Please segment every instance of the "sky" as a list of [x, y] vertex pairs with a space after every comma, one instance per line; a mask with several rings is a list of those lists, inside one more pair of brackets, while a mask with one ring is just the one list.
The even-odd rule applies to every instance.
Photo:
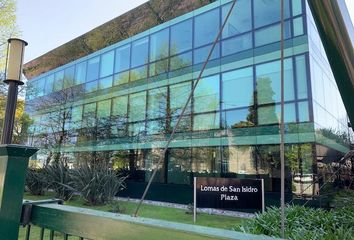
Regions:
[[[146, 2], [148, 0], [17, 0], [17, 22], [22, 33], [21, 38], [29, 43], [26, 49], [24, 63], [28, 62], [65, 43], [118, 16]], [[354, 18], [354, 0], [345, 0], [347, 4], [353, 22]]]

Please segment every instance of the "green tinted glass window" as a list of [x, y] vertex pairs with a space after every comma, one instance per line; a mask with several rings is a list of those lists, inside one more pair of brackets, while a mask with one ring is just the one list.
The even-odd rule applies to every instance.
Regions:
[[[280, 89], [280, 61], [275, 61], [273, 62], [267, 63], [256, 66], [257, 94], [258, 100], [258, 104], [264, 104], [269, 103], [280, 102], [280, 98], [281, 94]], [[284, 75], [285, 85], [284, 89], [285, 91], [285, 101], [294, 100], [295, 96], [293, 76], [293, 72], [292, 59], [285, 59], [284, 64], [284, 71], [285, 77]]]
[[80, 63], [76, 65], [75, 74], [75, 84], [81, 84], [85, 82], [86, 78], [86, 62], [81, 62], [83, 63]]
[[203, 13], [195, 17], [194, 34], [194, 47], [198, 47], [212, 42], [214, 41], [217, 35], [219, 30], [220, 18], [219, 9], [217, 8], [213, 10], [208, 11], [210, 12]]
[[130, 80], [131, 82], [134, 81], [142, 79], [147, 78], [147, 66], [143, 66], [143, 67], [136, 68], [131, 70], [130, 73]]
[[99, 80], [99, 89], [104, 89], [112, 87], [113, 79], [113, 77], [111, 76], [109, 77], [107, 77]]
[[114, 75], [113, 85], [115, 86], [117, 85], [124, 84], [129, 82], [129, 71], [125, 71], [125, 72], [118, 73]]
[[[272, 25], [268, 27], [262, 28], [258, 30], [255, 31], [255, 45], [256, 47], [266, 45], [272, 43], [281, 41], [280, 37], [281, 25], [279, 24], [275, 24], [277, 25]], [[286, 21], [285, 24], [284, 35], [284, 39], [289, 39], [291, 36], [291, 30], [290, 21]]]
[[206, 114], [194, 115], [193, 120], [193, 130], [195, 131], [204, 130], [219, 129], [220, 123], [220, 113], [209, 113], [211, 114]]
[[[211, 45], [204, 47], [194, 50], [194, 64], [198, 64], [203, 63], [207, 60], [207, 57], [212, 47], [212, 45]], [[210, 60], [212, 60], [220, 57], [220, 43], [216, 44], [216, 45], [210, 58]]]
[[225, 73], [222, 76], [222, 80], [223, 98], [222, 102], [223, 106], [223, 109], [227, 109], [246, 106], [253, 105], [254, 94], [253, 73], [253, 67], [237, 70]]
[[245, 108], [247, 109], [242, 109], [227, 111], [223, 112], [221, 118], [222, 116], [222, 125], [226, 128], [236, 128], [254, 126], [255, 118], [255, 111], [251, 108]]
[[192, 65], [192, 52], [186, 52], [188, 53], [181, 54], [174, 57], [170, 58], [170, 70], [173, 71], [182, 68], [187, 67]]
[[85, 91], [86, 93], [90, 93], [98, 90], [98, 82], [97, 80], [95, 81], [89, 82], [85, 84]]
[[169, 28], [167, 28], [151, 35], [150, 38], [150, 61], [154, 61], [168, 57], [169, 51]]
[[140, 39], [132, 43], [132, 48], [131, 63], [131, 67], [135, 67], [143, 65], [147, 63], [148, 61], [148, 54], [149, 44], [148, 46], [149, 39], [147, 36], [146, 38]]
[[111, 112], [111, 100], [106, 100], [98, 102], [97, 109], [97, 117], [100, 118], [106, 118], [110, 116]]
[[55, 76], [54, 83], [54, 89], [53, 87], [54, 92], [59, 91], [63, 89], [64, 73], [63, 69], [62, 71], [56, 72], [54, 76]]
[[172, 26], [171, 27], [171, 55], [174, 55], [191, 49], [192, 47], [192, 42], [193, 28], [192, 23], [193, 25], [193, 19], [189, 19], [185, 21]]
[[167, 107], [167, 89], [168, 88], [164, 87], [162, 88], [154, 89], [149, 91], [148, 94], [148, 119], [152, 119], [166, 117]]
[[203, 112], [214, 111], [219, 109], [219, 102], [220, 86], [219, 75], [214, 75], [214, 76], [203, 78], [201, 79], [196, 88], [194, 94], [194, 112], [196, 113]]
[[95, 115], [96, 111], [96, 103], [92, 103], [84, 105], [84, 109], [83, 116], [85, 117], [89, 115], [90, 116], [95, 116], [96, 114]]
[[228, 39], [222, 42], [222, 55], [225, 56], [236, 53], [252, 48], [252, 34], [250, 33]]
[[74, 80], [75, 70], [75, 66], [71, 66], [73, 67], [66, 68], [64, 72], [64, 89], [74, 86]]
[[129, 121], [132, 122], [138, 121], [145, 120], [146, 106], [146, 91], [138, 93], [132, 94], [130, 96], [129, 102], [130, 100], [129, 107]]
[[129, 44], [119, 48], [116, 50], [115, 63], [115, 72], [119, 72], [124, 71], [129, 69], [130, 65], [130, 51], [131, 45]]
[[[239, 0], [234, 8], [226, 25], [223, 32], [223, 38], [229, 37], [235, 35], [248, 31], [250, 31], [252, 27], [252, 12], [251, 5], [252, 1], [248, 0]], [[222, 13], [223, 21], [225, 20], [231, 6], [231, 4], [227, 4], [222, 7]]]
[[54, 75], [52, 74], [46, 77], [45, 89], [44, 91], [45, 95], [49, 94], [53, 91], [54, 79]]
[[[281, 5], [279, 0], [270, 0], [264, 1], [260, 0], [256, 0], [253, 5], [254, 7], [254, 18], [255, 26], [256, 28], [280, 21], [280, 5]], [[290, 16], [290, 7], [289, 0], [284, 0], [284, 7], [285, 11], [284, 13], [286, 19]]]
[[112, 114], [114, 116], [127, 117], [128, 98], [128, 97], [129, 96], [121, 96], [113, 99]]
[[294, 37], [299, 36], [304, 34], [303, 18], [301, 17], [297, 18], [296, 17], [293, 21]]
[[307, 83], [308, 83], [307, 78], [307, 72], [306, 59], [304, 55], [300, 56], [295, 57], [296, 67], [297, 87], [297, 95], [298, 99], [301, 99], [308, 98]]
[[[278, 124], [280, 120], [281, 107], [278, 103], [278, 105], [267, 106], [258, 108], [258, 124], [261, 125], [274, 124]], [[296, 117], [295, 104], [285, 104], [284, 113], [284, 122], [288, 123], [292, 122], [296, 122]]]
[[[172, 116], [176, 116], [180, 115], [181, 112], [187, 101], [189, 95], [191, 91], [191, 82], [188, 82], [184, 83], [177, 84], [170, 86], [170, 108], [171, 114]], [[191, 105], [190, 102], [186, 110], [186, 114], [190, 113], [190, 107]]]
[[114, 62], [114, 51], [110, 51], [110, 52], [105, 53], [101, 56], [100, 71], [100, 77], [105, 77], [113, 74]]
[[100, 56], [93, 58], [89, 60], [88, 59], [87, 68], [87, 76], [86, 81], [90, 81], [98, 79], [99, 73], [99, 68]]
[[307, 101], [303, 102], [299, 102], [298, 104], [299, 118], [300, 123], [301, 122], [306, 122], [310, 120], [309, 112], [309, 108], [308, 104], [309, 105]]
[[292, 0], [292, 10], [293, 16], [294, 16], [298, 15], [302, 13], [302, 0]]

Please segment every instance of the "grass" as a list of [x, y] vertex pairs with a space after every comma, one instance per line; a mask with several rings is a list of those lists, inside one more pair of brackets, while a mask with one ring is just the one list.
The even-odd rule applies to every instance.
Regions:
[[[193, 224], [193, 215], [184, 213], [186, 212], [186, 210], [157, 206], [143, 204], [139, 212], [139, 216], [142, 217], [157, 219], [189, 224]], [[197, 220], [196, 225], [198, 225], [226, 229], [230, 230], [236, 226], [244, 223], [245, 219], [234, 217], [214, 215], [205, 214], [204, 212], [197, 215]], [[64, 203], [67, 205], [86, 208], [103, 211], [109, 211], [112, 207], [108, 205], [96, 206], [86, 206], [84, 200], [78, 197], [76, 197], [71, 200]], [[132, 215], [136, 209], [137, 203], [122, 201], [118, 202], [120, 208], [125, 210], [124, 214]], [[49, 193], [44, 196], [34, 196], [25, 192], [24, 199], [31, 200], [40, 200], [53, 198], [54, 194]], [[207, 238], [188, 234], [188, 236], [184, 233], [176, 233], [174, 235], [174, 239], [184, 239], [188, 237], [187, 239], [205, 239]], [[151, 239], [161, 239], [157, 236], [161, 233], [155, 229], [151, 228], [151, 232], [147, 233], [146, 237], [151, 235]], [[31, 231], [31, 239], [39, 239], [39, 229], [34, 227]], [[25, 239], [26, 230], [22, 227], [20, 230], [20, 235], [19, 239]], [[45, 238], [48, 239], [49, 235], [48, 230], [44, 233], [46, 234]], [[54, 239], [64, 239], [57, 237]], [[77, 238], [69, 238], [73, 240]], [[56, 234], [56, 236], [62, 236], [57, 234]]]

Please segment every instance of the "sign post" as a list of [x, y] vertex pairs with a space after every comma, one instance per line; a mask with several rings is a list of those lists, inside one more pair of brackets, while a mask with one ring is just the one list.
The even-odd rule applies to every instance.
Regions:
[[193, 213], [193, 218], [195, 224], [196, 222], [196, 189], [197, 179], [198, 178], [194, 177], [194, 198]]
[[194, 177], [194, 221], [196, 221], [196, 207], [209, 208], [213, 208], [231, 210], [250, 209], [264, 212], [265, 207], [264, 190], [264, 179], [246, 179], [224, 178], [208, 178], [204, 177], [198, 178]]

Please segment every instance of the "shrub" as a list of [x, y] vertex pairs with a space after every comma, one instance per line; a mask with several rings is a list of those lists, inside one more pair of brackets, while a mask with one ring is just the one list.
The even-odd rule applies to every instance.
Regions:
[[[286, 225], [285, 234], [287, 239], [300, 240], [333, 239], [349, 240], [353, 236], [354, 230], [354, 206], [350, 206], [335, 210], [328, 211], [321, 209], [308, 208], [301, 206], [287, 206], [285, 210], [286, 222], [285, 220]], [[254, 234], [262, 234], [276, 237], [280, 237], [280, 208], [270, 207], [265, 213], [256, 215], [254, 219], [247, 221], [244, 225], [236, 227], [236, 230]]]
[[111, 201], [110, 201], [108, 206], [109, 208], [109, 212], [116, 213], [120, 213], [124, 214], [126, 212], [126, 208], [121, 206], [121, 204], [117, 201], [113, 200]]
[[112, 170], [105, 166], [92, 166], [85, 164], [72, 171], [72, 185], [75, 190], [78, 191], [85, 200], [89, 205], [99, 205], [104, 204], [112, 200], [115, 195], [122, 189], [125, 188], [124, 182], [126, 178], [116, 174], [114, 170]]
[[34, 168], [28, 168], [26, 176], [25, 185], [25, 190], [29, 192], [30, 194], [35, 195], [43, 195], [45, 190], [47, 186], [47, 184], [44, 178], [45, 174], [43, 169], [39, 168], [38, 169]]
[[56, 194], [55, 198], [59, 198], [64, 200], [68, 200], [72, 197], [74, 192], [70, 185], [71, 181], [70, 169], [61, 162], [57, 163], [54, 163], [51, 165], [46, 166], [45, 171], [46, 175], [46, 179], [48, 183], [48, 187], [53, 190]]

